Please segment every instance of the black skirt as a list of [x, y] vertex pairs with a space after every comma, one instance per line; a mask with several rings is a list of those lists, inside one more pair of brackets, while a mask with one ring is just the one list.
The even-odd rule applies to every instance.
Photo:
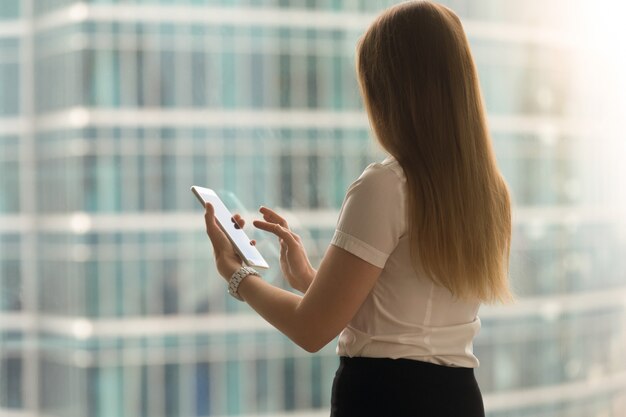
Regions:
[[342, 357], [333, 382], [331, 402], [331, 417], [485, 417], [482, 396], [475, 377], [473, 368], [451, 367], [407, 359], [369, 358], [358, 357], [352, 358]]

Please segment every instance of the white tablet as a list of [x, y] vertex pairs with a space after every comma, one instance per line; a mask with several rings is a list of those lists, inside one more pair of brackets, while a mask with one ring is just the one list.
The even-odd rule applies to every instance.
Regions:
[[215, 215], [218, 224], [228, 237], [237, 253], [248, 266], [263, 268], [267, 269], [269, 266], [256, 247], [251, 244], [251, 240], [241, 228], [235, 228], [235, 223], [231, 220], [233, 215], [226, 207], [222, 201], [213, 190], [206, 188], [192, 185], [191, 190], [196, 196], [204, 208], [206, 202], [211, 203], [214, 208]]

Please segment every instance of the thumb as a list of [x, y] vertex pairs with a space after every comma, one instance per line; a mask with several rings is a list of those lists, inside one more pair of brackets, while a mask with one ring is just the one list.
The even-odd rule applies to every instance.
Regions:
[[206, 230], [209, 237], [216, 251], [223, 248], [230, 244], [228, 239], [218, 225], [214, 213], [214, 207], [209, 203], [205, 203], [205, 215], [204, 213], [205, 220]]

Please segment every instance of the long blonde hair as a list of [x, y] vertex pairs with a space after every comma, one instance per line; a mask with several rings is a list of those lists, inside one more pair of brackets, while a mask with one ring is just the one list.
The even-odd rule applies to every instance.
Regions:
[[416, 271], [420, 271], [461, 299], [476, 299], [487, 303], [512, 301], [513, 297], [509, 288], [508, 278], [511, 232], [511, 206], [508, 188], [498, 168], [487, 126], [477, 72], [466, 36], [459, 19], [449, 8], [426, 1], [409, 1], [388, 9], [379, 16], [359, 41], [357, 53], [357, 73], [362, 94], [371, 124], [382, 147], [397, 159], [407, 177], [408, 196], [407, 207], [412, 264]]

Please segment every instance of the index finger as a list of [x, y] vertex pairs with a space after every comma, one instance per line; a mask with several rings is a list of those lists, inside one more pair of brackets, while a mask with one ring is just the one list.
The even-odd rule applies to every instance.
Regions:
[[258, 220], [254, 220], [253, 223], [254, 226], [262, 230], [267, 231], [274, 234], [278, 237], [281, 238], [289, 245], [297, 244], [297, 242], [290, 231], [286, 228], [276, 223], [266, 222]]
[[231, 221], [235, 223], [235, 228], [243, 228], [245, 224], [245, 220], [237, 213], [231, 217]]
[[281, 216], [271, 209], [264, 206], [261, 206], [259, 210], [264, 216], [264, 219], [269, 222], [273, 223], [278, 224], [283, 227], [288, 228], [288, 224], [286, 220]]

